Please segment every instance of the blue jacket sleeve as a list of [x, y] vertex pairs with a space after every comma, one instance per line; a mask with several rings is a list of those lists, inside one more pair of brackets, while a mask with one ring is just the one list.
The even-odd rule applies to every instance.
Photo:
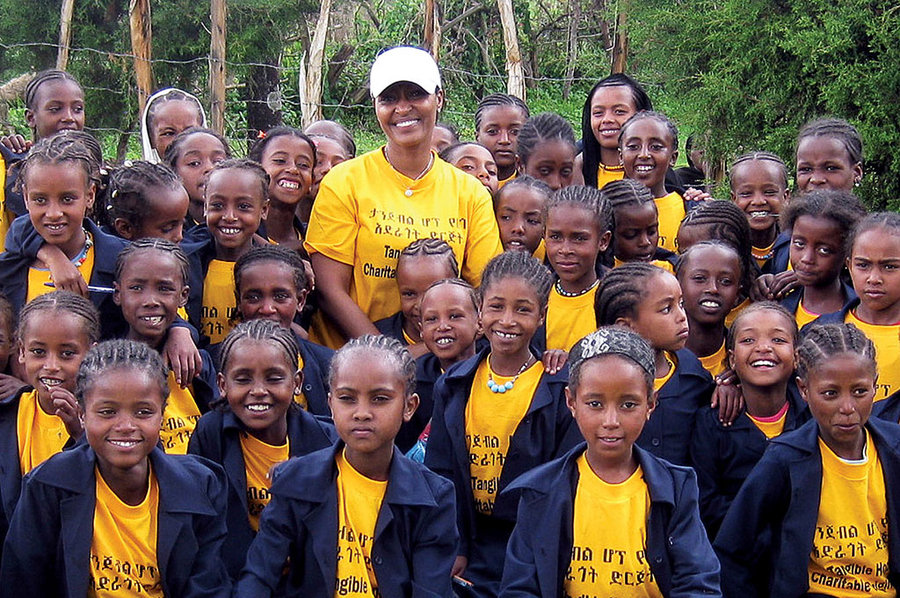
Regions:
[[412, 560], [411, 566], [413, 597], [439, 596], [449, 598], [454, 596], [450, 574], [458, 551], [458, 535], [456, 521], [456, 510], [453, 485], [444, 479], [435, 487], [435, 498], [438, 505], [420, 517], [415, 536], [415, 543], [411, 550]]
[[[529, 542], [536, 537], [533, 529], [526, 529], [527, 526], [516, 524], [508, 543], [503, 571], [500, 594], [504, 598], [542, 598], [537, 574], [537, 566], [534, 546]], [[528, 496], [523, 495], [518, 505], [517, 522], [533, 522], [533, 514], [529, 513], [530, 507]]]
[[666, 540], [672, 572], [670, 598], [691, 598], [701, 596], [721, 596], [719, 572], [720, 567], [701, 521], [698, 506], [698, 488], [695, 473], [688, 469], [676, 498], [676, 506], [672, 514]]
[[702, 521], [709, 531], [709, 536], [712, 540], [725, 515], [730, 504], [730, 500], [719, 491], [718, 480], [718, 458], [717, 441], [718, 435], [713, 421], [716, 417], [714, 410], [700, 409], [696, 414], [694, 432], [691, 436], [691, 444], [690, 449], [691, 463], [696, 473], [699, 490], [699, 506]]
[[194, 566], [185, 584], [183, 593], [178, 594], [186, 598], [228, 598], [231, 594], [232, 587], [223, 556], [223, 547], [227, 533], [226, 520], [227, 482], [224, 471], [218, 465], [208, 462], [203, 463], [212, 474], [205, 477], [205, 493], [210, 499], [216, 512], [215, 516], [195, 516], [193, 526], [197, 544], [196, 555], [193, 560]]

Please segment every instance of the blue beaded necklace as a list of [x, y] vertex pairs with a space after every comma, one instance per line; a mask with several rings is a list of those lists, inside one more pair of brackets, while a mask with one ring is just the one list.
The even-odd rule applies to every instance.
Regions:
[[502, 394], [512, 390], [516, 381], [519, 377], [532, 363], [533, 356], [529, 355], [525, 362], [512, 379], [502, 384], [497, 384], [493, 379], [493, 371], [490, 364], [490, 355], [487, 359], [488, 365], [488, 380], [486, 384], [487, 388], [493, 393]]

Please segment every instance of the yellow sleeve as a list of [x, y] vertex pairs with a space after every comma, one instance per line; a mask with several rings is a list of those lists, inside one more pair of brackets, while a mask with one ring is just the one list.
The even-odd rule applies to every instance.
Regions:
[[349, 164], [338, 172], [332, 172], [321, 183], [311, 214], [304, 246], [309, 254], [320, 253], [338, 262], [353, 266], [356, 254], [356, 243], [359, 229], [358, 208], [352, 183], [352, 177], [344, 173], [353, 166]]
[[480, 284], [481, 274], [488, 261], [503, 251], [500, 239], [499, 231], [490, 195], [482, 185], [479, 183], [469, 207], [469, 227], [466, 239], [465, 258], [461, 266], [461, 273], [462, 277], [476, 287]]

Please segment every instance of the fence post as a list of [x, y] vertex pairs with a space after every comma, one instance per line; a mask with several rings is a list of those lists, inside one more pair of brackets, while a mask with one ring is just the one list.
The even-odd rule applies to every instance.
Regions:
[[513, 10], [512, 0], [498, 0], [498, 4], [506, 49], [506, 68], [508, 76], [507, 92], [526, 101], [526, 93], [524, 73], [517, 37], [515, 18]]
[[209, 64], [210, 114], [210, 124], [212, 129], [224, 135], [225, 96], [226, 90], [225, 80], [226, 36], [226, 0], [211, 0], [210, 6], [211, 38]]
[[130, 17], [129, 21], [134, 65], [139, 101], [139, 113], [143, 113], [144, 106], [153, 89], [153, 83], [151, 59], [152, 47], [152, 35], [149, 0], [131, 0], [129, 8]]
[[626, 26], [626, 13], [618, 13], [616, 20], [616, 24], [615, 41], [613, 49], [611, 74], [624, 73], [626, 68], [628, 49], [628, 42]]
[[323, 71], [324, 53], [330, 13], [331, 0], [322, 0], [319, 15], [313, 37], [308, 52], [301, 61], [298, 85], [301, 102], [301, 110], [302, 124], [304, 128], [313, 122], [322, 119], [323, 115], [321, 107], [323, 90]]
[[63, 0], [61, 8], [60, 19], [59, 42], [58, 53], [56, 67], [59, 70], [65, 70], [68, 62], [71, 39], [71, 24], [74, 6], [74, 0]]
[[424, 12], [425, 20], [423, 40], [424, 40], [424, 48], [428, 50], [432, 55], [436, 62], [439, 60], [441, 38], [440, 9], [437, 0], [425, 0]]

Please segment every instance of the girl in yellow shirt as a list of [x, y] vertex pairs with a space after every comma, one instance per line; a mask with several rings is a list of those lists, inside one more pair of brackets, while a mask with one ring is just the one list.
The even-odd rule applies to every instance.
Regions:
[[498, 188], [502, 188], [507, 183], [516, 178], [517, 139], [523, 125], [530, 115], [527, 104], [518, 97], [502, 93], [486, 95], [479, 103], [474, 116], [476, 141], [490, 150], [497, 167]]
[[787, 170], [783, 160], [775, 154], [768, 152], [751, 152], [738, 157], [732, 164], [730, 170], [730, 186], [731, 200], [745, 212], [751, 231], [754, 257], [761, 269], [774, 255], [774, 245], [779, 232], [779, 215], [790, 197]]
[[576, 147], [573, 129], [563, 117], [555, 113], [545, 112], [529, 118], [523, 126], [518, 139], [518, 174], [529, 175], [543, 181], [554, 191], [573, 184]]

